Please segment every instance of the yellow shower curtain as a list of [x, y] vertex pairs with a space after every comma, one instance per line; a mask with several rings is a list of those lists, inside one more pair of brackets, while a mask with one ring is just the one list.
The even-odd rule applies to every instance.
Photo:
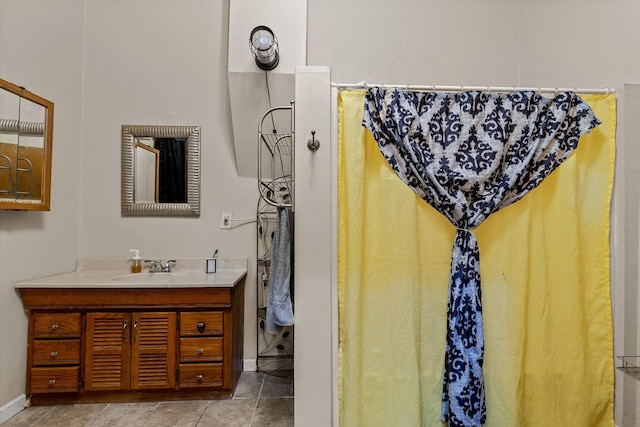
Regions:
[[[489, 217], [475, 232], [480, 250], [485, 341], [484, 369], [487, 404], [487, 426], [613, 426], [613, 369], [609, 263], [609, 208], [613, 179], [615, 143], [615, 95], [588, 95], [582, 96], [603, 123], [582, 139], [576, 151], [538, 187], [521, 200]], [[341, 426], [440, 426], [447, 307], [447, 286], [455, 228], [402, 182], [384, 160], [371, 134], [362, 126], [364, 90], [339, 92], [339, 214], [338, 237], [339, 337], [339, 397]]]

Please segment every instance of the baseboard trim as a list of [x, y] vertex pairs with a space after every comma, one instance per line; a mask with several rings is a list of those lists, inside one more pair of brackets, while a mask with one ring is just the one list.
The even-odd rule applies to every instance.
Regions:
[[257, 364], [256, 359], [244, 359], [243, 368], [243, 370], [249, 372], [253, 372], [257, 371]]
[[0, 424], [9, 419], [24, 409], [26, 401], [26, 394], [21, 394], [13, 400], [9, 402], [0, 408]]

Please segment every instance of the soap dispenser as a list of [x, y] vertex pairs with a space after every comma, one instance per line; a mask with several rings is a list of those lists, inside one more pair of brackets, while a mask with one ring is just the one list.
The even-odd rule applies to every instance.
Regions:
[[140, 273], [142, 270], [142, 263], [141, 258], [139, 254], [139, 249], [132, 249], [129, 251], [134, 253], [134, 255], [131, 260], [132, 264], [131, 265], [131, 273]]

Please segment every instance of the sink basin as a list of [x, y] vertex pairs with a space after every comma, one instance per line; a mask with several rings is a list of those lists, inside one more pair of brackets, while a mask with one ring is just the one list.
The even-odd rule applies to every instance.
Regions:
[[147, 283], [151, 284], [166, 283], [173, 279], [186, 275], [189, 271], [177, 271], [179, 272], [161, 273], [150, 273], [146, 272], [140, 273], [133, 273], [121, 275], [113, 277], [113, 281], [128, 283]]

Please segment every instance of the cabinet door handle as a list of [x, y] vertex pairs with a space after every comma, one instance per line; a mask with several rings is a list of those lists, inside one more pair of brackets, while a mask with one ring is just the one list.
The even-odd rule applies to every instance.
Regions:
[[200, 348], [197, 350], [198, 354], [202, 354], [204, 353], [204, 349], [202, 348]]
[[48, 383], [50, 384], [48, 385], [55, 385], [56, 381], [56, 379], [50, 379]]
[[52, 326], [51, 324], [51, 329], [54, 330], [55, 330], [59, 329], [59, 325], [57, 324], [53, 324]]
[[123, 341], [126, 341], [126, 329], [128, 325], [128, 321], [126, 320], [124, 320], [122, 332], [122, 337]]
[[54, 351], [50, 353], [51, 358], [52, 357], [56, 357], [58, 356], [58, 352]]
[[134, 341], [137, 341], [137, 330], [138, 322], [137, 319], [134, 323], [133, 327], [134, 333], [133, 337]]
[[204, 322], [197, 322], [197, 330], [201, 333], [203, 333], [206, 327], [206, 323]]
[[202, 374], [198, 374], [196, 377], [196, 380], [199, 382], [203, 381], [203, 376]]

